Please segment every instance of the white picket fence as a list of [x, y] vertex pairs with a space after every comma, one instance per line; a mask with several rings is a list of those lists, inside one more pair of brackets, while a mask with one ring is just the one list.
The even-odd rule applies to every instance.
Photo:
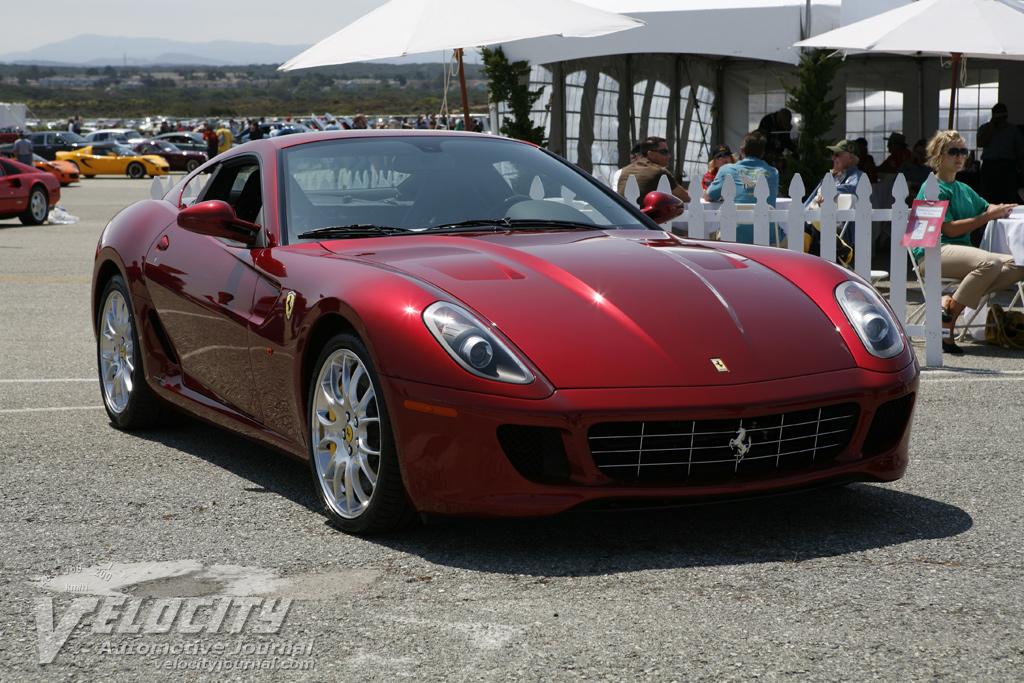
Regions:
[[[765, 178], [759, 179], [754, 191], [756, 202], [752, 211], [736, 208], [734, 183], [724, 183], [721, 204], [706, 204], [697, 200], [703, 193], [699, 178], [693, 177], [688, 191], [693, 200], [682, 215], [671, 224], [674, 232], [685, 230], [688, 237], [705, 238], [717, 228], [723, 241], [735, 241], [737, 222], [753, 223], [754, 244], [766, 245], [770, 244], [770, 224], [774, 221], [783, 225], [789, 237], [787, 249], [803, 252], [803, 225], [807, 222], [821, 222], [821, 258], [835, 263], [837, 252], [836, 237], [842, 225], [848, 222], [847, 235], [852, 233], [855, 246], [852, 270], [869, 282], [879, 279], [881, 273], [872, 274], [871, 262], [872, 222], [888, 222], [892, 225], [888, 272], [885, 278], [889, 283], [888, 301], [909, 336], [925, 337], [925, 366], [942, 366], [941, 289], [939, 246], [925, 249], [925, 324], [907, 325], [908, 251], [899, 243], [908, 223], [907, 186], [904, 176], [897, 175], [891, 191], [892, 203], [890, 208], [872, 208], [872, 186], [865, 176], [858, 185], [854, 208], [839, 210], [836, 204], [836, 186], [830, 173], [823, 177], [821, 192], [824, 200], [820, 209], [805, 210], [802, 199], [807, 193], [802, 178], [797, 173], [790, 184], [791, 203], [784, 209], [776, 209], [767, 204], [768, 188]], [[633, 176], [627, 180], [624, 196], [635, 203], [640, 192]], [[932, 174], [926, 183], [926, 196], [933, 199], [938, 197], [938, 186]], [[663, 177], [657, 190], [670, 193], [667, 177]], [[825, 226], [837, 226], [834, 231]], [[910, 284], [916, 289], [916, 280]]]

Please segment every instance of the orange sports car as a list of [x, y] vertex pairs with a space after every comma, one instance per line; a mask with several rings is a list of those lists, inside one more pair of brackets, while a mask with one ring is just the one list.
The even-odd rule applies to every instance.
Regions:
[[79, 170], [77, 166], [69, 161], [59, 160], [50, 161], [37, 154], [33, 154], [33, 161], [36, 168], [53, 174], [58, 180], [61, 186], [66, 186], [73, 182], [79, 182]]

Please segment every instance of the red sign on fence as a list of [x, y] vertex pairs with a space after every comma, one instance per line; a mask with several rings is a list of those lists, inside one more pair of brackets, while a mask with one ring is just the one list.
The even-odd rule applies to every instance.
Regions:
[[910, 213], [907, 228], [899, 244], [910, 247], [931, 247], [938, 244], [942, 225], [948, 204], [948, 201], [938, 201], [914, 200]]

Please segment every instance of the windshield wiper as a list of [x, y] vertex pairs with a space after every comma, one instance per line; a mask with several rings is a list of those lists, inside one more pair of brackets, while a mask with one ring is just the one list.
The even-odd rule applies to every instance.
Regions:
[[329, 226], [307, 231], [298, 235], [299, 239], [326, 237], [361, 237], [382, 235], [386, 236], [411, 232], [409, 229], [371, 224], [353, 224], [349, 225]]
[[497, 229], [520, 230], [548, 229], [552, 228], [561, 229], [574, 229], [597, 230], [603, 229], [592, 223], [585, 223], [573, 221], [544, 219], [521, 219], [504, 218], [500, 219], [475, 219], [431, 227], [424, 230], [430, 232], [457, 231], [468, 228], [479, 227], [492, 227]]

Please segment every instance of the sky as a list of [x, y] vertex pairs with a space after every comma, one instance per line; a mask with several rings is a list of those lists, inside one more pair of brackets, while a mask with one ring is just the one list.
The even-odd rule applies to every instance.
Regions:
[[[174, 0], [168, 3], [127, 3], [122, 0], [26, 0], [4, 0], [2, 53], [28, 50], [85, 34], [163, 38], [194, 42], [204, 42], [221, 39], [283, 45], [313, 45], [381, 5], [385, 0], [246, 0], [240, 2], [220, 0]], [[435, 61], [441, 61], [441, 54], [437, 52]]]

